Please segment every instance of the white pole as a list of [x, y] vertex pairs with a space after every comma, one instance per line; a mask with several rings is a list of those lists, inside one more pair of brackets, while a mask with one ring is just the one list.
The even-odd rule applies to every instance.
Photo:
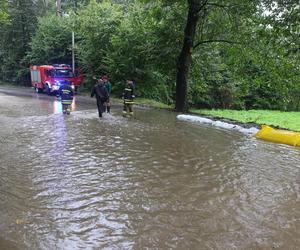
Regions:
[[72, 70], [74, 75], [75, 73], [75, 51], [73, 50], [75, 50], [74, 46], [75, 48], [75, 40], [74, 31], [72, 31]]

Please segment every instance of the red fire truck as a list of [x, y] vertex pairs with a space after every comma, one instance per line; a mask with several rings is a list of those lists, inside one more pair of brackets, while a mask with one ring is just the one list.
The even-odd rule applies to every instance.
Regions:
[[76, 92], [78, 87], [79, 87], [83, 80], [83, 74], [78, 70], [76, 70], [74, 75], [70, 66], [65, 64], [56, 64], [52, 65], [32, 66], [30, 68], [31, 76], [31, 80], [32, 86], [38, 94], [44, 92], [50, 95], [50, 94], [54, 93], [59, 89], [61, 82], [66, 80], [70, 81], [72, 87]]

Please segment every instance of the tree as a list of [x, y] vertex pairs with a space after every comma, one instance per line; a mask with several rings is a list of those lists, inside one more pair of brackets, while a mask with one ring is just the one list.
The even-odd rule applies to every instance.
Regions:
[[[178, 58], [177, 65], [176, 90], [176, 110], [179, 112], [187, 111], [188, 108], [187, 103], [187, 81], [193, 49], [203, 44], [210, 43], [218, 43], [222, 42], [227, 43], [240, 43], [232, 40], [231, 31], [237, 33], [238, 24], [242, 17], [249, 17], [255, 13], [257, 4], [256, 1], [243, 1], [239, 0], [221, 1], [218, 2], [206, 0], [188, 0], [188, 12], [185, 30], [184, 31], [184, 39], [182, 49]], [[225, 14], [221, 17], [225, 20], [218, 23], [219, 27], [216, 32], [210, 32], [205, 26], [210, 25], [214, 18], [214, 13], [218, 13], [220, 10]], [[207, 40], [205, 39], [207, 35], [209, 35]], [[199, 41], [195, 42], [196, 37]]]
[[7, 1], [5, 0], [0, 0], [0, 24], [7, 23], [9, 20], [9, 16], [7, 8]]
[[164, 5], [155, 1], [147, 4], [143, 3], [128, 5], [126, 7], [126, 17], [111, 38], [111, 47], [105, 62], [106, 67], [114, 76], [121, 92], [124, 84], [124, 79], [131, 78], [137, 83], [138, 95], [173, 105], [173, 100], [175, 76], [176, 56], [180, 52], [179, 48], [182, 39], [182, 35], [181, 31], [184, 26], [184, 7], [177, 3], [168, 5]]
[[35, 27], [37, 23], [36, 19], [37, 17], [36, 13], [35, 4], [32, 0], [14, 0], [10, 1], [8, 7], [10, 19], [10, 25], [1, 25], [0, 28], [1, 33], [0, 54], [1, 61], [3, 61], [3, 64], [1, 64], [1, 76], [3, 80], [17, 81], [21, 79], [25, 80], [27, 72], [24, 71], [26, 68], [28, 72], [28, 65], [24, 65], [22, 61], [25, 55], [29, 48], [29, 43]]
[[[211, 43], [219, 43], [240, 44], [245, 48], [252, 43], [250, 41], [258, 38], [251, 33], [249, 28], [242, 24], [246, 22], [251, 25], [253, 34], [256, 28], [265, 27], [259, 31], [263, 34], [268, 34], [271, 28], [273, 32], [270, 42], [280, 43], [287, 48], [287, 52], [291, 53], [299, 51], [299, 0], [293, 0], [286, 1], [278, 0], [266, 0], [248, 1], [235, 0], [225, 1], [197, 0], [188, 0], [188, 12], [186, 25], [184, 33], [184, 40], [181, 52], [178, 58], [176, 85], [176, 110], [181, 112], [188, 110], [187, 99], [187, 88], [188, 90], [187, 80], [191, 59], [193, 49], [201, 45]], [[214, 22], [223, 28], [217, 32], [213, 32], [206, 28]], [[223, 11], [222, 22], [217, 22], [214, 18], [214, 13], [218, 13], [218, 11]], [[238, 27], [244, 27], [248, 34]]]
[[86, 7], [79, 10], [77, 15], [74, 16], [75, 32], [78, 38], [77, 47], [79, 61], [83, 66], [84, 70], [88, 72], [91, 75], [98, 74], [96, 75], [107, 73], [104, 63], [104, 59], [107, 55], [111, 44], [110, 40], [123, 19], [121, 10], [119, 6], [106, 1], [102, 3], [98, 3], [94, 0], [92, 0]]
[[38, 22], [38, 26], [35, 34], [32, 38], [31, 46], [31, 50], [27, 53], [26, 61], [32, 64], [42, 64], [65, 63], [71, 63], [71, 26], [67, 17], [62, 18], [55, 15], [50, 15], [39, 18]]
[[176, 89], [176, 107], [175, 107], [178, 112], [185, 111], [187, 110], [186, 102], [187, 90], [187, 78], [191, 61], [191, 56], [195, 38], [197, 25], [200, 17], [200, 13], [204, 8], [207, 3], [207, 0], [188, 0], [188, 15], [186, 25], [184, 32], [184, 37], [183, 46], [179, 56], [177, 66]]

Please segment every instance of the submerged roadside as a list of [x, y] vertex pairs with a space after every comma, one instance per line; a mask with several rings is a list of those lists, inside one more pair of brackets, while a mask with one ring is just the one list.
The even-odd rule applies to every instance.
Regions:
[[[220, 120], [220, 121], [240, 126], [246, 128], [250, 128], [254, 127], [260, 129], [262, 125], [268, 125], [275, 128], [300, 132], [300, 112], [286, 112], [275, 110], [226, 110], [228, 109], [220, 110], [222, 109], [217, 110], [199, 109], [191, 108], [187, 114], [195, 115], [211, 119], [215, 121]], [[141, 98], [136, 100], [136, 104], [140, 106], [148, 106], [154, 108], [174, 110], [174, 106], [165, 104], [155, 101]]]
[[[223, 109], [225, 110], [217, 109], [210, 110], [206, 109], [197, 109], [193, 108], [187, 113], [191, 114], [209, 118], [213, 120], [218, 120], [229, 123], [238, 125], [247, 128], [254, 127], [259, 128], [263, 125], [268, 125], [277, 128], [300, 132], [300, 112], [287, 112], [271, 110], [231, 110]], [[135, 105], [141, 107], [145, 107], [163, 109], [174, 111], [174, 106], [165, 104], [154, 100], [143, 98], [135, 98]], [[112, 105], [122, 105], [122, 99], [113, 95], [111, 96]], [[31, 88], [29, 87], [18, 86], [6, 83], [0, 83], [0, 87], [17, 88]], [[87, 91], [83, 91], [78, 93], [79, 96], [88, 96], [91, 94]]]
[[[220, 121], [240, 126], [246, 128], [250, 128], [254, 127], [260, 129], [262, 125], [268, 125], [274, 128], [300, 132], [300, 112], [286, 112], [275, 110], [231, 110], [223, 109], [225, 110], [218, 109], [220, 110], [197, 109], [193, 108], [189, 110], [188, 114], [195, 115], [211, 119], [215, 121], [220, 120]], [[141, 98], [136, 100], [136, 104], [139, 106], [148, 106], [154, 108], [174, 110], [174, 106], [165, 104], [155, 101]]]

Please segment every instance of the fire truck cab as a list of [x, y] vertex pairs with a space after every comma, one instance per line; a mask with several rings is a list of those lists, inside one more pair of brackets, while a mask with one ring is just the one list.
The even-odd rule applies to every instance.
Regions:
[[62, 82], [68, 80], [76, 92], [78, 87], [79, 87], [83, 80], [83, 75], [77, 69], [75, 75], [74, 75], [70, 66], [65, 64], [55, 64], [53, 65], [30, 66], [31, 79], [31, 83], [37, 93], [41, 93], [44, 92], [50, 95], [50, 94], [54, 93], [58, 91]]

